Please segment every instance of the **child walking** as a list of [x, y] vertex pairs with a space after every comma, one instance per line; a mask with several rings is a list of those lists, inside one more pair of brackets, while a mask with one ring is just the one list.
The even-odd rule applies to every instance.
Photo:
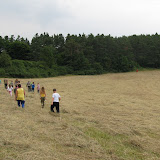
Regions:
[[42, 108], [44, 108], [44, 102], [46, 98], [46, 94], [45, 89], [46, 88], [42, 87], [40, 92], [40, 96]]
[[4, 86], [6, 90], [8, 86], [8, 80], [6, 79], [4, 79]]
[[12, 80], [10, 84], [12, 87], [13, 89], [13, 82]]
[[59, 102], [61, 99], [60, 95], [57, 93], [56, 94], [56, 89], [53, 89], [52, 101], [51, 106], [51, 112], [54, 112], [54, 107], [56, 107], [56, 110], [58, 114], [59, 112]]
[[38, 82], [37, 87], [37, 91], [39, 94], [40, 88], [40, 84]]
[[13, 88], [10, 83], [7, 90], [9, 92], [10, 96], [12, 96], [12, 92]]
[[17, 88], [18, 88], [16, 84], [14, 90], [14, 95], [16, 95]]
[[30, 88], [31, 84], [29, 80], [26, 85], [27, 89], [28, 87], [28, 92], [32, 91], [31, 90]]
[[33, 81], [32, 86], [32, 92], [34, 92], [35, 85]]

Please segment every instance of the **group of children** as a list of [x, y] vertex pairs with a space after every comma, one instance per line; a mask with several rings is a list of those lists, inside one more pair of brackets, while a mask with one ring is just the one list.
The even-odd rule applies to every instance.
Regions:
[[7, 79], [4, 79], [4, 84], [5, 90], [6, 88], [9, 93], [11, 97], [12, 96], [12, 92], [14, 89], [14, 93], [16, 93], [17, 86], [20, 82], [20, 80], [19, 82], [17, 78], [15, 81], [15, 88], [13, 89], [13, 85], [14, 85], [12, 80], [9, 84]]
[[[24, 99], [25, 95], [25, 91], [21, 86], [20, 81], [17, 80], [19, 79], [16, 79], [14, 85], [15, 85], [14, 92], [15, 96], [15, 100], [18, 102], [18, 106], [22, 105], [22, 108], [24, 108], [25, 101]], [[50, 109], [51, 107], [51, 112], [54, 112], [54, 107], [56, 107], [56, 110], [59, 114], [59, 102], [61, 99], [60, 95], [57, 92], [56, 94], [56, 89], [53, 89], [52, 101], [51, 105]], [[42, 108], [44, 108], [44, 104], [46, 99], [46, 94], [45, 89], [43, 86], [40, 90], [40, 85], [38, 82], [37, 87], [37, 91], [40, 96], [41, 104]], [[11, 97], [12, 96], [13, 86], [13, 80], [8, 86], [8, 80], [6, 79], [4, 79], [4, 82], [5, 90], [6, 88], [9, 93]], [[29, 80], [26, 85], [27, 89], [28, 87], [28, 92], [34, 92], [35, 87], [35, 83], [33, 82], [32, 84]]]
[[[27, 89], [28, 87], [28, 92], [34, 92], [35, 87], [35, 83], [33, 82], [32, 84], [29, 80], [26, 85]], [[37, 91], [39, 94], [40, 88], [40, 86], [38, 82], [37, 87]]]

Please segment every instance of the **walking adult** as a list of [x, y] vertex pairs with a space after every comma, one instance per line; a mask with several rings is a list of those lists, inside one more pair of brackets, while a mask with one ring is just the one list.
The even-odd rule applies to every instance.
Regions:
[[51, 106], [51, 112], [54, 112], [54, 107], [56, 107], [56, 110], [58, 114], [59, 112], [59, 102], [61, 99], [60, 95], [57, 93], [56, 94], [56, 89], [53, 89], [52, 101]]
[[22, 108], [24, 108], [25, 102], [25, 91], [21, 86], [21, 84], [18, 84], [18, 87], [16, 91], [15, 100], [17, 100], [19, 108], [22, 104]]

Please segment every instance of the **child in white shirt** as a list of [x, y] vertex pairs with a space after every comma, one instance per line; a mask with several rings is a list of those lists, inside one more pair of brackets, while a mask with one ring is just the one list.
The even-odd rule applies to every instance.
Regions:
[[61, 99], [60, 95], [57, 93], [56, 94], [56, 89], [53, 89], [52, 101], [51, 106], [51, 112], [54, 112], [54, 107], [56, 107], [56, 110], [58, 114], [59, 112], [59, 102]]
[[9, 92], [10, 96], [12, 96], [12, 92], [13, 88], [9, 83], [9, 86], [7, 90]]

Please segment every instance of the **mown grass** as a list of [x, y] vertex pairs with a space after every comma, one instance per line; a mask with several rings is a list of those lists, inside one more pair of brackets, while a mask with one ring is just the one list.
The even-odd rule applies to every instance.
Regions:
[[140, 160], [144, 160], [150, 157], [151, 158], [155, 157], [156, 159], [160, 158], [160, 154], [151, 152], [144, 149], [138, 141], [134, 140], [130, 140], [130, 137], [122, 134], [117, 134], [113, 135], [110, 133], [108, 133], [92, 127], [85, 129], [85, 134], [97, 141], [104, 149], [105, 150], [107, 154], [109, 154], [114, 157], [117, 157], [118, 159], [122, 159], [126, 160], [131, 159]]
[[[94, 76], [68, 76], [51, 78], [31, 79], [35, 84], [39, 83], [46, 88], [47, 100], [43, 109], [41, 107], [39, 96], [37, 92], [33, 93], [27, 92], [26, 84], [28, 79], [21, 79], [22, 86], [26, 89], [26, 103], [25, 109], [19, 108], [14, 100], [14, 97], [10, 97], [1, 83], [0, 88], [0, 95], [1, 99], [0, 110], [0, 115], [1, 119], [0, 124], [0, 159], [5, 160], [11, 159], [16, 160], [83, 160], [160, 160], [160, 104], [159, 98], [160, 94], [159, 85], [160, 87], [160, 71], [146, 71], [144, 72], [110, 74]], [[60, 114], [50, 112], [50, 106], [53, 88], [57, 88], [62, 98], [60, 105]], [[10, 81], [15, 79], [8, 79]]]

